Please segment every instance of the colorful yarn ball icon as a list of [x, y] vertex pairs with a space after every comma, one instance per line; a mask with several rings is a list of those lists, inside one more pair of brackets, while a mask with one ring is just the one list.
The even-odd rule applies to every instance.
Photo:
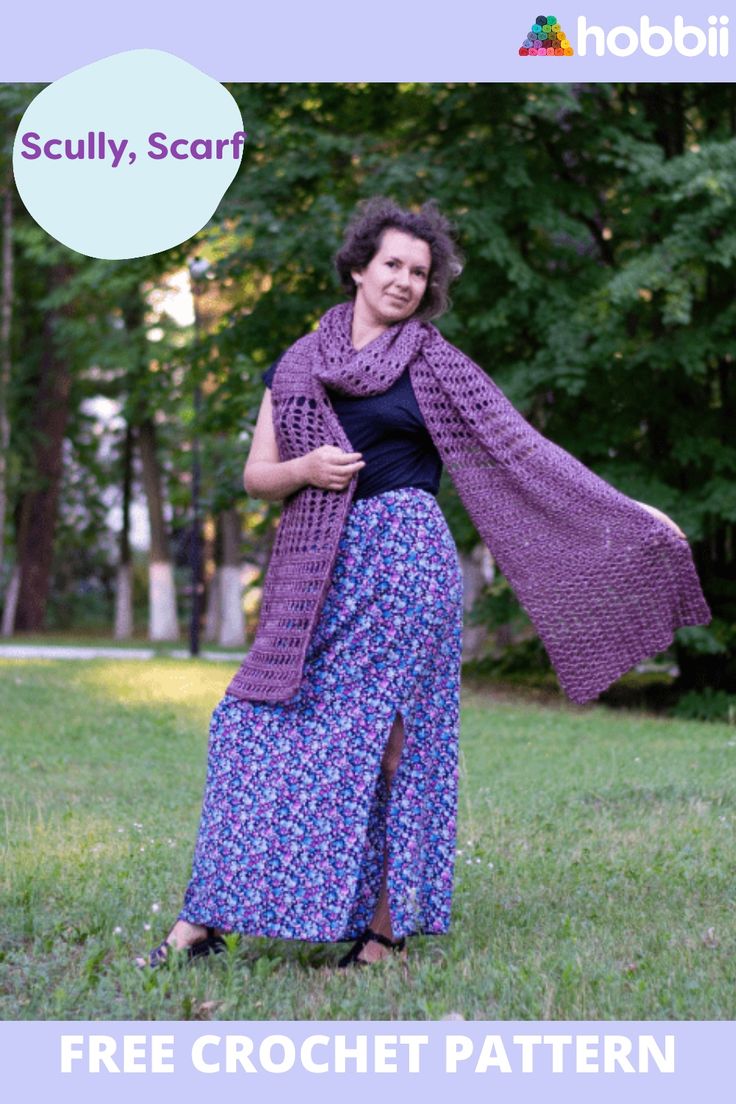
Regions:
[[519, 56], [573, 56], [574, 51], [557, 18], [553, 15], [538, 15], [519, 50]]

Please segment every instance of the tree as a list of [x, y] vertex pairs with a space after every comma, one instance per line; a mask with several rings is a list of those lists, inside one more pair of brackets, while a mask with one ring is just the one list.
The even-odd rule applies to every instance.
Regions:
[[[214, 518], [245, 506], [240, 474], [261, 391], [260, 372], [339, 296], [329, 263], [357, 199], [382, 192], [412, 206], [433, 197], [455, 221], [468, 262], [441, 330], [484, 367], [534, 425], [628, 495], [662, 508], [686, 529], [715, 619], [711, 626], [679, 631], [676, 648], [682, 683], [734, 687], [736, 655], [734, 452], [730, 439], [733, 399], [733, 189], [736, 95], [733, 85], [523, 85], [283, 85], [232, 85], [250, 135], [242, 167], [210, 226], [182, 249], [140, 262], [91, 262], [76, 271], [74, 325], [65, 327], [73, 345], [69, 439], [75, 440], [75, 402], [94, 385], [89, 365], [104, 366], [130, 425], [154, 424], [160, 483], [168, 484], [171, 518], [162, 528], [184, 529], [188, 515], [190, 440], [195, 417], [202, 443], [204, 508]], [[109, 322], [122, 319], [130, 288], [144, 305], [151, 288], [188, 255], [204, 251], [215, 268], [213, 316], [199, 337], [163, 322], [163, 339], [152, 345], [145, 316], [123, 332]], [[10, 484], [16, 501], [24, 486], [29, 427], [22, 391], [39, 356], [40, 315], [61, 305], [43, 300], [43, 257], [22, 231], [15, 264], [29, 318], [14, 321], [13, 350], [24, 349], [11, 387], [12, 427]], [[478, 538], [449, 486], [441, 498], [461, 550], [469, 553]], [[509, 622], [519, 616], [497, 579], [496, 614]], [[194, 414], [194, 384], [202, 388], [203, 411]]]

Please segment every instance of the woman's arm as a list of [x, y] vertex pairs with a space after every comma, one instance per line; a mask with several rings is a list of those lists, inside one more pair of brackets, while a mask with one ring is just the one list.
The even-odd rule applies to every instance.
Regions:
[[282, 499], [304, 486], [306, 481], [303, 471], [302, 458], [280, 463], [278, 448], [273, 425], [271, 394], [268, 388], [265, 393], [260, 407], [250, 451], [245, 465], [243, 479], [245, 491], [251, 496], [271, 501]]
[[348, 486], [354, 474], [365, 466], [360, 453], [348, 453], [334, 446], [325, 445], [303, 456], [287, 461], [280, 461], [273, 423], [271, 393], [267, 388], [261, 404], [250, 451], [245, 466], [243, 479], [246, 492], [253, 497], [271, 501], [281, 500], [310, 484], [324, 489], [342, 491]]

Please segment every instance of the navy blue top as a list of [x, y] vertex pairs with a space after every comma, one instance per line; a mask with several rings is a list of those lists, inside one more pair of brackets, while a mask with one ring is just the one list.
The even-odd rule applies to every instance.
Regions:
[[[386, 491], [407, 487], [418, 487], [436, 495], [439, 487], [442, 463], [419, 408], [407, 368], [394, 384], [381, 394], [363, 397], [346, 396], [327, 388], [331, 404], [354, 451], [361, 453], [366, 466], [358, 473], [355, 499], [367, 498]], [[270, 389], [280, 357], [261, 377]]]

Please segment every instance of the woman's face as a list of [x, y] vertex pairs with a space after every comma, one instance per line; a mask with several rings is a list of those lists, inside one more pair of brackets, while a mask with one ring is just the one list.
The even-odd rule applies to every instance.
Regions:
[[363, 271], [353, 271], [352, 275], [357, 287], [356, 298], [356, 311], [368, 322], [385, 326], [408, 318], [417, 310], [426, 290], [431, 264], [431, 251], [427, 242], [396, 229], [390, 228], [383, 233], [377, 252]]

